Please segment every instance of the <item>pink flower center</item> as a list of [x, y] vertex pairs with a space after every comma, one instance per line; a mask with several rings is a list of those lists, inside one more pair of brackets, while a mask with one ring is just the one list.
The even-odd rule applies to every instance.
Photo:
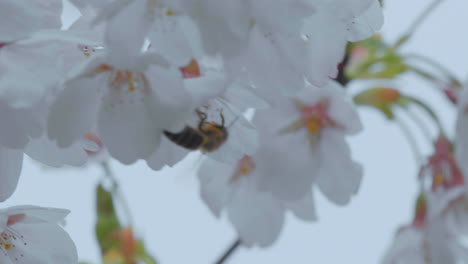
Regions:
[[255, 167], [255, 164], [250, 156], [246, 155], [243, 158], [238, 161], [235, 171], [231, 178], [231, 182], [235, 182], [243, 176], [245, 176], [249, 174]]
[[300, 112], [302, 125], [312, 134], [318, 134], [323, 128], [330, 127], [335, 127], [337, 126], [336, 122], [329, 117], [328, 112], [328, 101], [322, 101], [317, 104], [313, 105], [303, 105], [297, 106]]
[[22, 243], [24, 247], [28, 244], [24, 241], [24, 237], [14, 229], [10, 226], [24, 219], [25, 215], [23, 214], [16, 214], [8, 216], [7, 224], [3, 231], [0, 235], [0, 251], [6, 256], [10, 256], [11, 259], [18, 261], [24, 255], [18, 251], [9, 251], [15, 248], [18, 243]]
[[121, 89], [125, 86], [125, 90], [132, 92], [138, 90], [142, 90], [140, 91], [146, 90], [149, 85], [148, 81], [144, 74], [128, 71], [119, 71], [114, 69], [113, 67], [106, 64], [102, 64], [95, 69], [93, 73], [111, 72], [112, 74], [110, 81], [110, 86], [116, 89]]
[[187, 79], [188, 78], [196, 78], [201, 76], [200, 69], [198, 63], [195, 59], [192, 59], [189, 64], [183, 67], [180, 67], [180, 70], [183, 75], [183, 78]]
[[100, 138], [96, 135], [92, 133], [86, 133], [84, 137], [89, 140], [95, 143], [96, 143], [99, 148], [100, 149], [96, 151], [92, 151], [85, 149], [85, 150], [88, 155], [93, 155], [99, 152], [103, 149], [103, 143]]
[[432, 191], [440, 187], [448, 189], [465, 184], [463, 175], [461, 171], [457, 165], [452, 153], [450, 144], [445, 137], [441, 136], [435, 143], [435, 150], [434, 154], [430, 157], [428, 162], [421, 170], [421, 175], [428, 175], [432, 182]]

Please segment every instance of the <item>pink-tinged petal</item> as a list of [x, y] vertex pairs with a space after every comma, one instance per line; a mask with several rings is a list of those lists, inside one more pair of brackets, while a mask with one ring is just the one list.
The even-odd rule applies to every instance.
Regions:
[[401, 263], [422, 264], [426, 264], [424, 250], [422, 246], [424, 242], [423, 239], [423, 235], [422, 231], [415, 228], [409, 227], [402, 227], [396, 234], [393, 243], [384, 256], [382, 262], [384, 264], [397, 264]]
[[320, 139], [320, 158], [321, 160], [319, 174], [317, 181], [318, 186], [321, 191], [329, 200], [338, 205], [346, 205], [357, 192], [361, 182], [363, 171], [362, 166], [352, 160], [349, 146], [345, 140], [342, 132], [329, 129], [331, 130], [324, 130]]
[[43, 137], [36, 139], [31, 140], [24, 150], [25, 154], [34, 159], [40, 162], [49, 166], [56, 167], [61, 167], [65, 165], [77, 166], [81, 166], [85, 164], [87, 160], [88, 156], [83, 146], [78, 142], [64, 148], [60, 148], [55, 142], [49, 139], [45, 135]]
[[105, 45], [108, 50], [109, 56], [109, 64], [110, 64], [120, 70], [130, 70], [134, 67], [135, 60], [141, 52], [146, 37], [153, 22], [152, 8], [149, 7], [150, 3], [146, 0], [137, 0], [124, 4], [129, 1], [117, 1], [111, 2], [108, 6], [103, 8], [104, 12], [115, 9], [115, 13], [111, 15], [107, 24], [105, 34]]
[[[271, 194], [258, 192], [253, 185], [239, 187], [232, 195], [230, 204], [228, 208], [228, 217], [237, 231], [243, 244], [247, 246], [257, 245], [264, 247], [271, 245], [278, 237], [282, 229], [284, 221], [284, 209], [281, 205]], [[245, 184], [249, 184], [249, 182], [242, 182]]]
[[126, 101], [118, 102], [113, 102], [110, 95], [105, 97], [100, 109], [98, 116], [98, 132], [99, 136], [109, 152], [116, 159], [125, 164], [130, 164], [139, 159], [145, 159], [155, 152], [160, 143], [161, 131], [157, 120], [152, 117], [150, 113], [152, 104], [154, 104], [152, 96], [142, 98], [135, 94], [135, 98], [129, 98], [134, 94], [129, 94]]
[[0, 9], [3, 13], [0, 17], [0, 42], [9, 42], [24, 38], [37, 31], [43, 29], [60, 29], [61, 25], [62, 1], [50, 0], [17, 0], [13, 1], [0, 1]]
[[23, 152], [19, 150], [14, 150], [0, 147], [0, 202], [4, 201], [10, 197], [16, 189], [20, 175], [22, 167], [23, 157]]
[[190, 151], [177, 145], [170, 141], [164, 136], [162, 136], [160, 145], [156, 152], [153, 153], [146, 161], [149, 167], [155, 170], [159, 170], [166, 166], [172, 167], [188, 155]]
[[200, 194], [202, 199], [211, 211], [216, 217], [219, 217], [222, 209], [226, 207], [229, 201], [231, 193], [237, 188], [228, 181], [234, 172], [234, 166], [226, 164], [207, 158], [206, 158], [200, 167], [198, 172], [198, 176], [200, 181]]
[[15, 223], [29, 224], [34, 223], [45, 223], [43, 222], [57, 223], [61, 222], [70, 212], [69, 210], [56, 208], [50, 208], [28, 205], [18, 206], [10, 207], [3, 211], [7, 213], [9, 216], [16, 215], [25, 215]]
[[51, 107], [48, 122], [48, 137], [53, 140], [57, 141], [59, 147], [64, 147], [69, 146], [84, 136], [87, 132], [91, 131], [96, 122], [96, 118], [99, 106], [101, 102], [101, 88], [105, 87], [108, 75], [104, 73], [102, 73], [90, 78], [84, 77], [79, 77], [66, 82], [64, 90], [60, 93]]
[[350, 22], [348, 24], [348, 40], [353, 42], [356, 41], [360, 41], [366, 39], [370, 37], [378, 30], [382, 27], [384, 21], [382, 9], [380, 4], [378, 0], [373, 0], [373, 2], [366, 11], [358, 16]]

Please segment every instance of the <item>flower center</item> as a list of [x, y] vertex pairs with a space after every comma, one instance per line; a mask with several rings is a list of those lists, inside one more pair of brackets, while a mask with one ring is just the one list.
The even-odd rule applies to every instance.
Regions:
[[111, 71], [110, 86], [118, 90], [126, 90], [132, 92], [138, 90], [142, 90], [140, 91], [146, 90], [149, 85], [148, 81], [143, 73], [134, 72], [128, 71], [119, 71], [108, 65], [102, 64], [96, 68], [94, 72], [99, 73]]
[[195, 59], [192, 59], [189, 64], [183, 67], [180, 67], [180, 71], [182, 72], [183, 76], [183, 78], [194, 78], [199, 77], [201, 76], [200, 69], [198, 63]]
[[297, 106], [300, 113], [302, 125], [304, 127], [312, 134], [318, 134], [323, 128], [330, 127], [336, 127], [336, 123], [328, 116], [328, 101], [323, 100], [317, 104], [313, 105], [304, 105], [299, 103]]
[[[0, 252], [3, 252], [5, 256], [9, 255], [14, 260], [18, 261], [19, 257], [23, 257], [22, 253], [15, 251], [10, 251], [11, 249], [16, 248], [17, 243], [23, 243], [24, 247], [28, 244], [24, 241], [24, 237], [14, 229], [11, 226], [24, 218], [26, 216], [23, 214], [17, 214], [15, 215], [11, 215], [8, 217], [7, 224], [3, 231], [0, 235]], [[15, 254], [14, 256], [11, 254]]]
[[243, 176], [245, 176], [249, 174], [255, 167], [255, 164], [250, 156], [246, 155], [243, 158], [238, 161], [235, 171], [232, 176], [231, 179], [231, 183], [235, 182]]

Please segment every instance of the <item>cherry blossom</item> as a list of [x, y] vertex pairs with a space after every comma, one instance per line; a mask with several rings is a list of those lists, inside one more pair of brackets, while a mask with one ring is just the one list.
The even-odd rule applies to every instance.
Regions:
[[63, 209], [47, 208], [32, 206], [17, 206], [0, 210], [0, 217], [1, 221], [0, 226], [0, 262], [7, 264], [19, 263], [23, 264], [32, 263], [65, 264], [69, 263], [74, 264], [78, 262], [77, 252], [74, 244], [69, 236], [57, 223], [62, 221], [69, 212]]
[[[352, 160], [350, 149], [345, 138], [360, 131], [362, 126], [356, 111], [339, 84], [331, 81], [326, 88], [315, 88], [307, 85], [295, 98], [283, 98], [278, 100], [275, 108], [258, 111], [254, 119], [254, 123], [259, 131], [261, 145], [268, 145], [272, 150], [267, 154], [270, 158], [270, 174], [262, 174], [259, 178], [259, 189], [264, 191], [268, 190], [283, 199], [297, 199], [303, 196], [316, 184], [324, 195], [334, 203], [343, 205], [348, 203], [352, 196], [357, 192], [362, 176], [362, 169], [360, 164]], [[337, 162], [341, 166], [336, 166]]]
[[262, 174], [268, 172], [256, 167], [261, 163], [267, 162], [264, 157], [258, 155], [250, 156], [246, 155], [236, 163], [232, 164], [227, 164], [208, 158], [203, 163], [198, 172], [201, 188], [201, 197], [215, 216], [220, 217], [222, 211], [226, 210], [228, 218], [236, 230], [243, 244], [248, 246], [257, 245], [264, 247], [272, 244], [278, 237], [281, 231], [284, 221], [285, 213], [289, 211], [293, 212], [297, 217], [307, 221], [316, 220], [312, 196], [311, 192], [303, 198], [295, 201], [284, 201], [277, 198], [269, 192], [258, 192], [257, 187], [256, 178]]

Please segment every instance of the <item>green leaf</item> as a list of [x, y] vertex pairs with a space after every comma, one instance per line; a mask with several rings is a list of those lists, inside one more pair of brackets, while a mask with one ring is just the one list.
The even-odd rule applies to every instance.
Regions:
[[118, 242], [113, 236], [114, 232], [121, 229], [121, 226], [115, 212], [115, 210], [111, 193], [107, 191], [99, 184], [96, 190], [97, 194], [97, 205], [96, 207], [98, 219], [95, 228], [96, 236], [102, 252], [103, 253], [117, 246], [118, 246]]

